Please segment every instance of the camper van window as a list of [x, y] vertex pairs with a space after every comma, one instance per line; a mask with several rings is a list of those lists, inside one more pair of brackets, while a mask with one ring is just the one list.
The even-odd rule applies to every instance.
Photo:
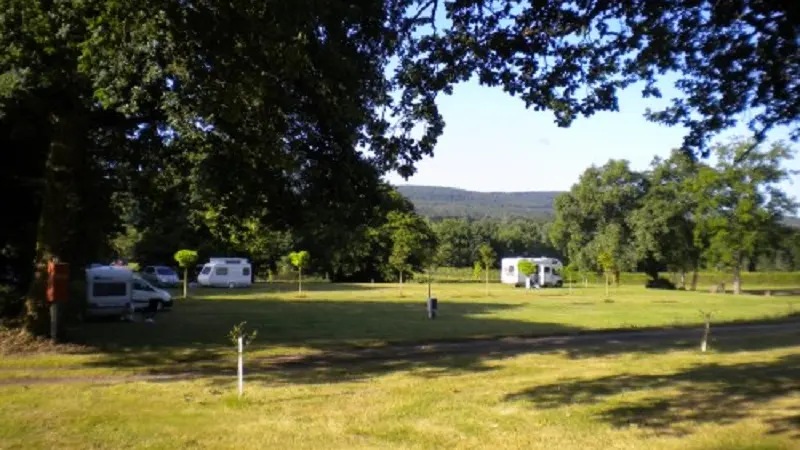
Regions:
[[133, 287], [135, 290], [144, 291], [152, 291], [152, 290], [149, 285], [146, 284], [138, 280], [137, 279], [134, 283]]
[[544, 269], [544, 273], [550, 273], [550, 267], [545, 267]]
[[217, 267], [215, 270], [215, 274], [218, 275], [223, 276], [228, 275], [228, 268], [224, 267]]
[[114, 297], [125, 296], [127, 293], [127, 284], [123, 282], [112, 282], [108, 283], [94, 283], [92, 289], [92, 295], [95, 297]]
[[207, 266], [202, 269], [201, 273], [205, 275], [209, 274], [212, 268]]
[[239, 264], [242, 262], [239, 260], [233, 259], [235, 260], [226, 260], [225, 263], [228, 264]]
[[245, 276], [249, 276], [250, 274], [250, 268], [246, 267], [245, 266], [242, 270], [242, 275]]
[[513, 274], [515, 269], [516, 268], [512, 265], [507, 267], [507, 273], [509, 274]]
[[172, 270], [172, 269], [164, 267], [163, 268], [159, 268], [157, 269], [157, 273], [160, 275], [172, 275], [176, 273]]

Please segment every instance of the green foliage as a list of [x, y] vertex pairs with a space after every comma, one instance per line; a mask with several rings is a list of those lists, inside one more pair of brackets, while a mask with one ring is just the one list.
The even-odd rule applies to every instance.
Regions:
[[478, 260], [487, 270], [491, 267], [497, 266], [497, 255], [493, 248], [489, 244], [485, 243], [478, 248]]
[[697, 242], [707, 243], [703, 255], [711, 266], [730, 269], [734, 275], [734, 289], [738, 289], [738, 280], [745, 258], [752, 258], [760, 246], [766, 245], [772, 230], [776, 229], [784, 215], [796, 211], [796, 204], [779, 189], [778, 184], [787, 178], [790, 172], [782, 167], [782, 163], [792, 158], [792, 152], [782, 143], [773, 144], [767, 151], [751, 151], [753, 142], [745, 140], [734, 140], [727, 144], [720, 144], [713, 147], [718, 161], [715, 168], [707, 167], [701, 168], [692, 186], [697, 206], [695, 213], [696, 221], [695, 238]]
[[[385, 70], [390, 59], [399, 54], [398, 28], [404, 25], [406, 4], [374, 3], [358, 9], [346, 4], [307, 3], [300, 8], [309, 14], [298, 16], [277, 4], [240, 0], [213, 7], [183, 8], [169, 2], [152, 2], [145, 9], [114, 0], [68, 2], [1, 0], [0, 9], [0, 143], [4, 186], [7, 174], [13, 174], [13, 190], [24, 205], [4, 212], [23, 221], [25, 232], [7, 234], [13, 255], [8, 256], [19, 291], [25, 291], [32, 278], [30, 263], [37, 251], [78, 265], [111, 257], [110, 238], [120, 230], [117, 196], [133, 199], [123, 218], [141, 237], [123, 232], [125, 242], [115, 241], [116, 250], [147, 263], [169, 259], [163, 248], [195, 248], [203, 252], [244, 249], [267, 261], [281, 251], [262, 241], [266, 233], [302, 230], [307, 237], [324, 227], [341, 230], [364, 222], [365, 213], [377, 204], [380, 176], [392, 170], [409, 177], [416, 161], [431, 153], [444, 126], [430, 88], [417, 84], [419, 79], [406, 71], [392, 80]], [[393, 132], [423, 124], [424, 132], [413, 137]], [[155, 212], [160, 209], [169, 212], [165, 221]], [[370, 159], [360, 152], [369, 147]]]
[[310, 260], [310, 253], [304, 249], [300, 251], [296, 251], [289, 253], [288, 257], [291, 264], [299, 270], [301, 270], [308, 267]]
[[245, 347], [249, 345], [254, 341], [257, 336], [258, 330], [253, 330], [249, 332], [246, 329], [246, 321], [242, 321], [232, 327], [227, 336], [230, 341], [234, 346], [238, 347], [238, 339], [241, 337], [243, 340], [243, 346]]
[[576, 281], [577, 279], [581, 277], [582, 273], [576, 264], [570, 263], [565, 266], [562, 273], [565, 281], [570, 282]]
[[388, 258], [388, 264], [401, 278], [405, 274], [410, 275], [415, 268], [424, 267], [436, 256], [436, 237], [426, 221], [414, 213], [393, 211], [388, 214], [386, 223], [383, 227], [384, 232], [389, 236], [391, 243], [391, 251]]
[[[431, 67], [423, 72], [425, 82], [451, 86], [477, 75], [482, 85], [499, 86], [511, 95], [519, 96], [530, 109], [552, 111], [559, 126], [569, 127], [578, 116], [589, 117], [600, 111], [618, 111], [618, 91], [638, 83], [643, 97], [661, 97], [660, 76], [667, 72], [675, 74], [676, 97], [660, 111], [646, 110], [647, 119], [669, 126], [682, 125], [688, 130], [681, 148], [688, 153], [707, 155], [707, 144], [713, 136], [738, 124], [741, 114], [759, 110], [747, 124], [757, 140], [765, 140], [768, 130], [797, 122], [800, 97], [792, 81], [799, 77], [793, 57], [798, 51], [795, 6], [792, 2], [748, 2], [676, 1], [664, 4], [643, 0], [620, 2], [573, 2], [568, 5], [560, 1], [517, 2], [478, 0], [447, 3], [447, 17], [453, 24], [443, 32], [434, 27], [418, 30], [421, 36], [408, 52], [418, 58], [401, 63], [410, 68]], [[414, 17], [434, 17], [440, 2], [430, 2]], [[793, 128], [792, 135], [800, 138], [800, 130]], [[418, 27], [430, 25], [425, 20]]]
[[523, 260], [518, 263], [517, 267], [518, 271], [524, 275], [525, 277], [529, 277], [537, 272], [537, 265], [531, 261]]
[[[696, 200], [691, 191], [690, 184], [696, 176], [701, 165], [690, 160], [685, 153], [675, 150], [668, 159], [654, 158], [649, 175], [649, 188], [639, 207], [630, 216], [628, 222], [632, 228], [639, 261], [652, 260], [651, 267], [666, 266], [672, 269], [685, 271], [698, 268], [701, 249], [694, 237], [695, 223], [691, 216], [696, 208]], [[657, 273], [649, 273], [653, 279], [657, 278]]]
[[638, 258], [632, 229], [628, 222], [628, 217], [638, 208], [647, 188], [647, 181], [644, 175], [631, 170], [627, 161], [612, 160], [601, 167], [593, 166], [586, 170], [569, 192], [561, 195], [556, 200], [556, 217], [549, 231], [551, 242], [569, 256], [569, 260], [583, 271], [602, 270], [599, 261], [600, 254], [604, 253], [613, 259], [615, 270], [628, 270], [634, 268]]
[[177, 251], [174, 255], [174, 260], [178, 263], [180, 267], [185, 269], [194, 267], [198, 260], [198, 253], [193, 250], [184, 249]]
[[776, 259], [779, 246], [782, 259], [791, 261], [797, 232], [786, 228], [782, 224], [787, 214], [794, 212], [797, 205], [776, 186], [791, 173], [780, 166], [793, 153], [780, 142], [765, 151], [753, 150], [754, 141], [736, 140], [714, 147], [718, 162], [713, 166], [692, 162], [682, 153], [675, 150], [667, 160], [654, 159], [650, 172], [640, 174], [630, 171], [626, 162], [611, 161], [601, 168], [589, 168], [572, 190], [556, 199], [556, 218], [550, 229], [552, 241], [568, 255], [571, 265], [582, 271], [594, 270], [612, 274], [643, 267], [653, 280], [658, 280], [658, 272], [666, 270], [682, 271], [699, 270], [702, 265], [732, 272], [736, 287], [745, 263], [754, 268], [760, 256], [771, 251]]
[[479, 261], [476, 261], [473, 266], [472, 275], [473, 280], [479, 280], [484, 271], [484, 269], [482, 265]]

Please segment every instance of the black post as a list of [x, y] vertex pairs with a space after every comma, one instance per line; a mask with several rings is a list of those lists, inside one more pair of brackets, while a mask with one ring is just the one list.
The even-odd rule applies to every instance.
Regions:
[[429, 296], [427, 300], [427, 307], [428, 315], [429, 319], [435, 319], [437, 314], [438, 306], [438, 302], [437, 298], [431, 297]]

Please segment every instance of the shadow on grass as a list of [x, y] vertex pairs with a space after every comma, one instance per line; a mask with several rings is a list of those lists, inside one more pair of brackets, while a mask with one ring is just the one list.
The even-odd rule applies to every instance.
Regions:
[[[624, 353], [653, 354], [662, 354], [672, 351], [699, 349], [703, 333], [702, 326], [678, 328], [672, 337], [666, 338], [659, 332], [649, 332], [646, 328], [627, 339], [618, 338], [611, 334], [600, 334], [584, 340], [582, 345], [562, 348], [565, 356], [571, 359], [595, 358]], [[748, 328], [746, 333], [736, 326], [737, 322], [720, 325], [712, 325], [708, 344], [711, 351], [719, 353], [728, 353], [766, 350], [797, 346], [800, 342], [800, 319], [793, 317], [782, 317], [775, 319], [766, 319], [741, 322], [741, 326]]]
[[[274, 281], [272, 282], [256, 282], [251, 287], [224, 288], [195, 286], [190, 289], [189, 295], [201, 299], [205, 297], [223, 297], [227, 298], [250, 297], [261, 295], [298, 293], [298, 281]], [[333, 283], [322, 281], [303, 281], [303, 293], [312, 292], [320, 293], [325, 292], [342, 292], [369, 291], [392, 288], [390, 284], [369, 284]], [[180, 298], [182, 291], [182, 286], [168, 289], [176, 298]]]
[[[258, 329], [258, 338], [248, 349], [247, 366], [248, 378], [268, 382], [307, 383], [351, 381], [389, 372], [413, 370], [421, 376], [437, 376], [448, 373], [491, 370], [491, 361], [524, 353], [561, 353], [572, 359], [630, 352], [659, 353], [698, 346], [700, 328], [682, 331], [680, 336], [646, 335], [619, 338], [612, 334], [582, 336], [580, 342], [568, 337], [588, 330], [556, 323], [522, 321], [496, 318], [496, 314], [525, 305], [496, 302], [449, 302], [441, 305], [439, 318], [428, 320], [424, 301], [357, 301], [264, 299], [257, 301], [233, 297], [224, 299], [195, 299], [177, 302], [173, 311], [159, 314], [155, 324], [107, 322], [86, 324], [71, 331], [71, 340], [100, 355], [86, 364], [91, 367], [131, 369], [135, 372], [158, 375], [190, 372], [207, 375], [233, 375], [236, 366], [234, 348], [227, 336], [233, 325], [247, 320], [247, 329]], [[715, 329], [712, 333], [714, 351], [734, 351], [764, 349], [797, 344], [800, 331], [786, 339], [766, 339], [762, 333], [755, 339], [733, 333], [726, 334]], [[542, 340], [474, 341], [475, 339], [508, 336], [562, 335]], [[325, 353], [311, 356], [264, 356], [277, 348], [290, 353]], [[402, 346], [385, 349], [385, 343], [402, 342]]]
[[[330, 358], [323, 357], [277, 360], [273, 357], [261, 367], [248, 363], [249, 367], [269, 371], [276, 365], [292, 373], [287, 379], [302, 382], [345, 380], [369, 376], [373, 373], [426, 367], [432, 371], [480, 370], [482, 358], [492, 358], [495, 353], [489, 346], [466, 360], [443, 357], [441, 352], [426, 357], [417, 347], [407, 354], [396, 348], [391, 348], [391, 356], [364, 354], [372, 349], [379, 352], [387, 343], [400, 342], [409, 347], [409, 341], [421, 343], [433, 341], [473, 339], [502, 335], [571, 334], [581, 329], [554, 323], [538, 323], [501, 319], [491, 316], [504, 310], [522, 307], [518, 304], [457, 302], [441, 305], [439, 316], [434, 320], [428, 319], [425, 302], [397, 301], [270, 300], [258, 301], [231, 298], [224, 301], [199, 299], [176, 304], [175, 310], [158, 315], [155, 324], [108, 322], [88, 323], [71, 331], [71, 340], [85, 346], [89, 352], [101, 354], [100, 358], [93, 358], [88, 366], [126, 368], [153, 374], [172, 373], [189, 370], [227, 373], [232, 368], [235, 348], [227, 336], [233, 325], [247, 320], [247, 329], [258, 329], [258, 336], [247, 352], [269, 352], [277, 348], [331, 354]], [[359, 368], [350, 372], [346, 369], [356, 357], [359, 361]], [[296, 375], [298, 368], [308, 369], [302, 376]]]
[[[571, 405], [608, 404], [598, 415], [599, 419], [618, 427], [637, 426], [650, 429], [660, 434], [684, 436], [699, 423], [729, 424], [753, 416], [759, 416], [771, 427], [770, 432], [800, 437], [800, 429], [796, 426], [800, 420], [797, 411], [775, 410], [761, 406], [768, 403], [800, 392], [800, 355], [790, 355], [772, 362], [729, 365], [708, 364], [696, 366], [684, 371], [660, 375], [623, 374], [592, 379], [576, 379], [532, 388], [507, 396], [505, 400], [529, 402], [536, 407], [545, 409]], [[644, 398], [630, 400], [616, 396], [636, 396], [638, 392], [665, 390], [649, 394]]]

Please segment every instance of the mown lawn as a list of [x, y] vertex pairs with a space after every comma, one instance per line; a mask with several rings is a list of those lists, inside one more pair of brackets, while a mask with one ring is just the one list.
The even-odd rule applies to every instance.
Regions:
[[484, 285], [444, 283], [433, 285], [433, 293], [440, 301], [438, 319], [427, 319], [425, 304], [427, 286], [419, 284], [409, 284], [400, 289], [397, 285], [309, 283], [302, 295], [295, 292], [296, 285], [288, 283], [259, 284], [252, 289], [196, 289], [188, 301], [178, 300], [173, 310], [160, 315], [154, 325], [111, 321], [87, 323], [67, 331], [71, 339], [86, 346], [81, 355], [51, 355], [34, 358], [4, 357], [0, 363], [0, 368], [22, 370], [35, 366], [86, 365], [107, 370], [147, 369], [159, 366], [197, 362], [230, 361], [232, 347], [226, 335], [234, 324], [246, 321], [247, 327], [259, 332], [249, 351], [261, 355], [315, 353], [355, 346], [379, 346], [392, 343], [425, 342], [436, 340], [456, 340], [497, 336], [567, 334], [605, 329], [632, 329], [648, 327], [698, 325], [703, 322], [699, 310], [714, 311], [714, 324], [735, 321], [780, 318], [800, 311], [800, 296], [711, 294], [698, 292], [646, 290], [640, 287], [626, 286], [612, 289], [608, 300], [602, 288], [524, 290], [496, 284], [490, 286], [490, 295], [486, 297]]
[[563, 449], [682, 449], [695, 450], [796, 449], [800, 436], [800, 331], [785, 331], [748, 340], [732, 336], [713, 342], [711, 353], [699, 353], [694, 345], [676, 349], [671, 345], [641, 351], [634, 347], [556, 349], [552, 351], [499, 356], [487, 354], [422, 360], [404, 359], [339, 366], [283, 369], [248, 374], [244, 401], [236, 400], [234, 377], [209, 377], [192, 381], [136, 382], [113, 384], [0, 385], [0, 449], [143, 448], [166, 449], [187, 448], [307, 448], [344, 449], [377, 448], [438, 449], [442, 448]]

